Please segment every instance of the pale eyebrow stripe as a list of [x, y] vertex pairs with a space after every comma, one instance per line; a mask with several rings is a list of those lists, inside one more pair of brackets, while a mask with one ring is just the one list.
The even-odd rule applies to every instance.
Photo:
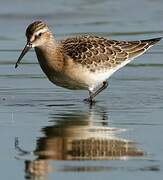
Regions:
[[41, 29], [35, 33], [37, 34], [36, 35], [40, 34], [38, 33], [43, 33], [47, 31], [47, 29], [45, 28]]

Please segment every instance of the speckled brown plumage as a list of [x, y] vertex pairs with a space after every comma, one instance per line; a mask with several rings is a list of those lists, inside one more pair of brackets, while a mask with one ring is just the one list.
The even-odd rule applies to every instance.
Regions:
[[63, 52], [79, 63], [86, 67], [92, 71], [99, 70], [105, 68], [112, 68], [120, 64], [126, 60], [132, 58], [133, 58], [141, 54], [146, 51], [149, 47], [161, 39], [139, 40], [141, 41], [125, 41], [109, 40], [102, 37], [92, 36], [81, 36], [77, 37], [69, 38], [63, 41], [61, 41], [63, 48]]

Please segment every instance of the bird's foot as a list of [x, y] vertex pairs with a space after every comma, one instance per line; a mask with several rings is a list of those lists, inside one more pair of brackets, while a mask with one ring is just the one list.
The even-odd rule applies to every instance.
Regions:
[[83, 100], [83, 101], [90, 104], [91, 105], [95, 104], [96, 101], [90, 97], [87, 98]]

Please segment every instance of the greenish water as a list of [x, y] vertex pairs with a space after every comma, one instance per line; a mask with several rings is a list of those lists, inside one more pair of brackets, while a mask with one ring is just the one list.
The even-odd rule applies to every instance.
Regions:
[[0, 165], [1, 179], [7, 180], [12, 179], [22, 180], [23, 179], [92, 179], [152, 179], [162, 179], [163, 175], [163, 148], [162, 143], [163, 121], [163, 49], [163, 42], [161, 42], [129, 65], [116, 73], [109, 79], [109, 88], [98, 96], [96, 105], [91, 107], [81, 101], [87, 96], [87, 92], [79, 91], [71, 91], [55, 86], [49, 82], [39, 67], [34, 51], [27, 54], [18, 69], [14, 69], [14, 65], [25, 43], [25, 38], [24, 34], [26, 26], [34, 20], [41, 19], [47, 22], [54, 31], [57, 39], [65, 38], [76, 34], [91, 33], [109, 38], [118, 39], [126, 39], [130, 40], [151, 38], [163, 35], [163, 2], [160, 0], [123, 0], [110, 1], [104, 0], [100, 1], [94, 0], [74, 0], [68, 1], [64, 0], [52, 1], [36, 1], [7, 0], [5, 1], [0, 1], [0, 21], [1, 25], [0, 32], [0, 140], [1, 144], [0, 153]]

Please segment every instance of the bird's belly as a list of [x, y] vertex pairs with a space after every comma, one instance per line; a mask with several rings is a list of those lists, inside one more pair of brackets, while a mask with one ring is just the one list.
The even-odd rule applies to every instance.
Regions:
[[69, 89], [79, 90], [86, 89], [86, 90], [90, 89], [95, 88], [99, 85], [104, 81], [105, 81], [109, 78], [112, 73], [113, 72], [99, 72], [81, 71], [79, 69], [78, 73], [72, 73], [71, 71], [71, 74], [67, 73], [52, 73], [52, 75], [50, 76], [48, 75], [49, 80], [53, 83], [59, 86]]
[[40, 64], [42, 69], [47, 76], [50, 81], [54, 84], [68, 89], [84, 90], [84, 89], [88, 90], [93, 89], [104, 81], [107, 80], [112, 72], [104, 71], [96, 72], [98, 71], [93, 72], [86, 68], [82, 66], [75, 63], [70, 64], [70, 63], [62, 69], [63, 70], [58, 71], [53, 67], [55, 66], [51, 66], [41, 63]]
[[65, 76], [64, 77], [62, 76], [53, 76], [48, 79], [54, 84], [58, 86], [63, 87], [68, 89], [77, 90], [88, 89], [87, 85], [83, 83], [80, 81], [75, 80]]

